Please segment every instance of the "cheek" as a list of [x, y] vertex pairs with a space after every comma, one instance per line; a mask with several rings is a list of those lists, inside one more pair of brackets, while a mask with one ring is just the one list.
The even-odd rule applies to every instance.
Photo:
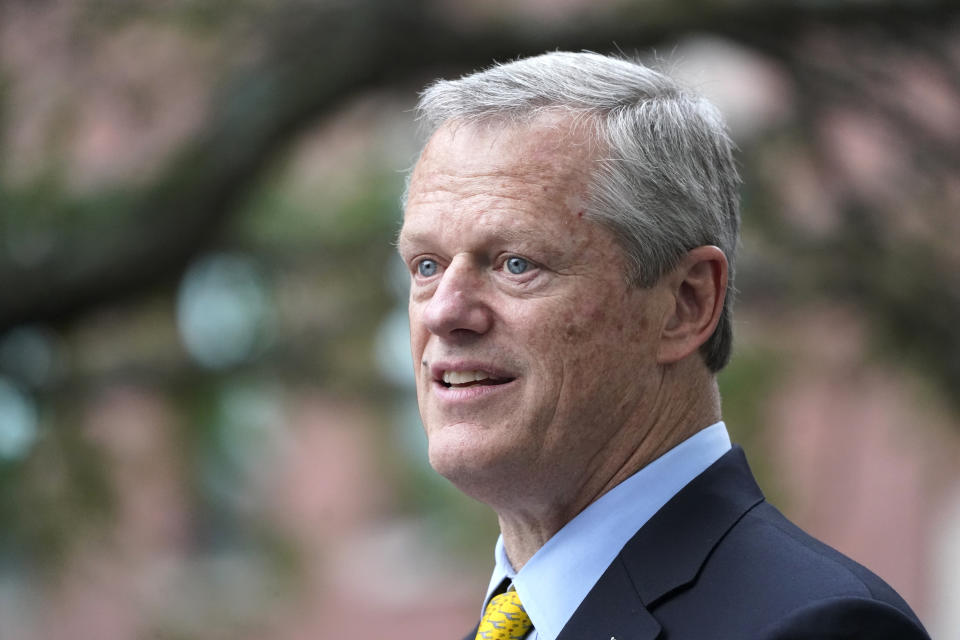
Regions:
[[625, 326], [631, 319], [623, 317], [621, 311], [610, 305], [597, 304], [588, 306], [584, 305], [566, 309], [559, 315], [560, 327], [558, 334], [565, 345], [574, 346], [585, 342], [595, 346], [607, 343], [620, 344], [626, 337], [624, 331]]
[[419, 306], [411, 302], [408, 307], [409, 335], [411, 348], [415, 354], [421, 350], [425, 341], [425, 335], [426, 331], [423, 325]]
[[565, 309], [560, 316], [562, 330], [559, 335], [566, 345], [573, 345], [596, 338], [597, 328], [605, 325], [607, 320], [607, 311], [599, 307], [594, 307], [587, 309], [582, 307], [578, 309]]
[[626, 360], [635, 360], [638, 366], [652, 358], [652, 337], [649, 329], [652, 325], [652, 319], [647, 314], [627, 309], [616, 301], [611, 304], [582, 305], [578, 308], [567, 308], [557, 314], [558, 323], [555, 330], [543, 338], [552, 341], [557, 357], [562, 360], [565, 375], [574, 386], [593, 389], [595, 384], [614, 383], [611, 374], [620, 368], [616, 366]]

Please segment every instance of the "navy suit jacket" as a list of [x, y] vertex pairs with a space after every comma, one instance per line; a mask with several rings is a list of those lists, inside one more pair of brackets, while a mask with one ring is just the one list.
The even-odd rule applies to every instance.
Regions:
[[803, 532], [763, 499], [740, 447], [734, 447], [671, 499], [631, 539], [595, 585], [560, 634], [558, 640], [684, 640], [688, 639], [745, 640], [930, 639], [913, 612], [894, 590], [867, 569]]

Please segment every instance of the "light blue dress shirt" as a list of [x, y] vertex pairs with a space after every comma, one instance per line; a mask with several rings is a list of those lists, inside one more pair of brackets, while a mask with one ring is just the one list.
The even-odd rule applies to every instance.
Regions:
[[487, 592], [487, 601], [505, 577], [511, 580], [534, 626], [528, 640], [555, 640], [585, 597], [616, 557], [622, 548], [649, 519], [678, 492], [732, 447], [724, 422], [718, 422], [700, 431], [664, 454], [603, 495], [568, 523], [541, 547], [518, 572], [514, 571], [505, 553], [502, 536], [498, 539], [495, 549], [495, 566]]

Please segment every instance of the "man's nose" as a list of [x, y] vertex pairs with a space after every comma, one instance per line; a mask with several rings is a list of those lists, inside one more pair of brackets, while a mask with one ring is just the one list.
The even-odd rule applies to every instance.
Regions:
[[475, 266], [465, 259], [455, 258], [445, 270], [424, 312], [424, 320], [429, 331], [438, 336], [450, 338], [485, 333], [490, 329], [492, 317], [491, 311], [483, 298], [483, 276]]

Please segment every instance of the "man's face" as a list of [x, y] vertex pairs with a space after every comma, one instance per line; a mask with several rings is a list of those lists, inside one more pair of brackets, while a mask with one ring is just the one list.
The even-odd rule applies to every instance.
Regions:
[[607, 454], [650, 408], [656, 379], [655, 350], [667, 301], [662, 288], [640, 289], [627, 283], [625, 258], [609, 231], [584, 217], [585, 196], [594, 150], [585, 136], [570, 130], [559, 116], [512, 127], [444, 126], [432, 137], [412, 175], [399, 247], [412, 279], [409, 307], [412, 349], [420, 409], [428, 437], [431, 465], [467, 493], [492, 504], [505, 498], [503, 491], [542, 491], [547, 484], [559, 496], [585, 483]]

